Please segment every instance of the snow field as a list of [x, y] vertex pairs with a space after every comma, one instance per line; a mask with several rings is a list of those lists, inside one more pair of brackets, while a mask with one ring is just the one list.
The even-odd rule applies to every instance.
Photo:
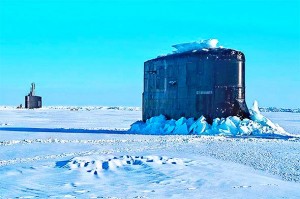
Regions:
[[77, 107], [78, 111], [71, 111], [70, 107], [48, 107], [50, 108], [34, 109], [35, 110], [21, 109], [10, 108], [4, 109], [0, 109], [0, 123], [3, 127], [42, 128], [48, 128], [55, 129], [53, 128], [72, 129], [87, 129], [94, 130], [92, 129], [121, 130], [127, 130], [133, 122], [139, 120], [141, 117], [141, 112], [138, 107], [132, 110], [124, 107], [106, 109], [99, 107], [91, 107], [90, 110], [86, 110], [86, 108], [82, 107]]
[[[218, 159], [239, 163], [280, 176], [284, 180], [300, 182], [300, 138], [278, 139], [244, 138], [228, 138], [221, 136], [204, 136], [190, 135], [182, 136], [178, 135], [162, 136], [157, 136], [135, 135], [133, 140], [129, 135], [113, 135], [119, 139], [80, 140], [54, 139], [20, 140], [6, 141], [0, 144], [2, 152], [0, 166], [34, 162], [40, 160], [52, 159], [82, 156], [110, 154], [122, 152], [156, 150], [172, 149], [177, 152], [182, 150], [197, 155], [214, 157]], [[76, 137], [76, 134], [71, 134], [67, 137]], [[38, 147], [41, 150], [31, 150]], [[9, 151], [19, 151], [17, 154]]]
[[[300, 198], [300, 137], [283, 134], [246, 135], [234, 136], [230, 134], [202, 135], [163, 135], [119, 134], [121, 129], [128, 129], [130, 124], [140, 119], [141, 111], [115, 110], [89, 110], [81, 109], [74, 111], [66, 109], [21, 110], [6, 109], [0, 111], [0, 123], [9, 124], [13, 131], [7, 130], [7, 126], [0, 127], [0, 179], [5, 179], [0, 181], [0, 198], [196, 198]], [[285, 129], [294, 123], [294, 133], [299, 134], [299, 126], [296, 119], [286, 117], [285, 113], [273, 115], [269, 113], [268, 118], [274, 117]], [[87, 133], [83, 129], [107, 129], [114, 130], [91, 133]], [[260, 118], [262, 125], [267, 125], [274, 129], [268, 120]], [[60, 128], [68, 129], [67, 134]], [[39, 129], [47, 131], [38, 132]], [[298, 117], [296, 113], [292, 116]]]
[[[197, 197], [201, 198], [209, 196], [211, 198], [275, 198], [279, 197], [298, 198], [300, 195], [298, 190], [299, 184], [280, 180], [275, 177], [242, 165], [212, 158], [195, 153], [187, 154], [186, 149], [176, 150], [163, 148], [163, 150], [154, 149], [147, 152], [143, 151], [138, 152], [134, 150], [126, 155], [112, 155], [115, 154], [121, 154], [125, 152], [113, 152], [110, 154], [79, 156], [69, 159], [54, 159], [54, 165], [53, 160], [39, 161], [7, 167], [1, 167], [0, 177], [7, 180], [1, 183], [0, 190], [5, 198], [9, 197], [48, 198], [63, 198], [67, 197], [76, 198], [157, 198], [192, 198]], [[161, 154], [169, 154], [169, 157], [178, 157], [171, 159]], [[151, 155], [153, 153], [159, 155]]]

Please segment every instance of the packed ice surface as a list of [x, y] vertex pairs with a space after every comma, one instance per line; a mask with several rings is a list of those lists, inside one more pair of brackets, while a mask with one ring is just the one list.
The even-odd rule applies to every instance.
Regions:
[[[128, 129], [133, 122], [141, 119], [141, 109], [118, 108], [80, 107], [54, 107], [33, 110], [0, 108], [0, 124], [7, 124], [0, 127], [0, 198], [181, 198], [300, 198], [300, 139], [293, 137], [273, 137], [269, 139], [248, 136], [240, 137], [227, 136], [183, 135], [156, 135], [128, 134]], [[268, 118], [277, 122], [290, 132], [291, 129], [296, 134], [300, 134], [300, 113], [269, 113]], [[194, 120], [182, 120], [172, 121], [182, 127], [176, 130], [180, 132]], [[201, 131], [207, 126], [198, 124], [194, 131]], [[256, 115], [265, 124], [270, 123]], [[97, 129], [110, 129], [100, 133]], [[91, 133], [86, 133], [85, 129], [91, 129]], [[173, 129], [172, 124], [168, 128]]]
[[[93, 130], [97, 129], [114, 130], [127, 130], [134, 121], [138, 120], [141, 116], [141, 108], [137, 107], [128, 107], [106, 106], [50, 106], [39, 109], [16, 109], [16, 107], [8, 106], [0, 106], [0, 126], [3, 127], [34, 128], [55, 129], [66, 129], [71, 131], [71, 129], [81, 129]], [[114, 120], [110, 119], [114, 117]]]
[[173, 52], [175, 53], [180, 53], [195, 50], [206, 50], [208, 48], [216, 48], [218, 43], [218, 40], [216, 39], [207, 39], [203, 40], [197, 41], [186, 43], [178, 44], [171, 46], [177, 49]]
[[187, 134], [200, 135], [214, 135], [237, 136], [293, 136], [292, 134], [288, 133], [281, 127], [277, 124], [275, 124], [261, 114], [259, 110], [257, 101], [255, 101], [253, 105], [252, 109], [250, 109], [250, 119], [245, 119], [241, 120], [238, 116], [230, 116], [226, 118], [214, 118], [212, 125], [208, 124], [204, 116], [202, 116], [195, 121], [194, 118], [187, 118], [189, 119], [183, 117], [177, 120], [172, 119], [168, 120], [162, 115], [150, 118], [145, 123], [140, 121], [135, 123], [131, 126], [130, 132], [142, 134], [161, 134], [163, 135], [168, 134], [189, 135]]

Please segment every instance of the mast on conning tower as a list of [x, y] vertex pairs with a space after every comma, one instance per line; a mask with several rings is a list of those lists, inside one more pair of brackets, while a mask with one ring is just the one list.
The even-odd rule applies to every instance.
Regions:
[[29, 96], [35, 96], [35, 83], [31, 83], [31, 86]]

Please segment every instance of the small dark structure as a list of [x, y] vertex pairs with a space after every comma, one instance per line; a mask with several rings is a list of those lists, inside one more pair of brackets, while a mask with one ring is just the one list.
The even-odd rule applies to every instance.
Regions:
[[25, 108], [31, 109], [36, 108], [41, 108], [42, 106], [42, 97], [38, 96], [35, 96], [35, 83], [32, 83], [31, 86], [30, 93], [26, 96], [25, 97]]
[[245, 57], [243, 53], [237, 50], [222, 48], [203, 48], [203, 49], [184, 51], [186, 52], [179, 52], [149, 60], [144, 63], [144, 81], [143, 104], [143, 120], [162, 114], [168, 118], [177, 119], [181, 117], [191, 117], [198, 118], [203, 115], [207, 118], [207, 121], [211, 123], [214, 118], [219, 117], [238, 116], [241, 118], [249, 118], [249, 112], [245, 100]]

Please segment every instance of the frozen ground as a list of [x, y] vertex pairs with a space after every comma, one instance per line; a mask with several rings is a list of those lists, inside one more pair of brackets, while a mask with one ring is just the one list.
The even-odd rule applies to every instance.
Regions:
[[[138, 198], [300, 198], [300, 138], [271, 139], [253, 138], [238, 138], [217, 136], [175, 135], [165, 136], [124, 134], [128, 128], [130, 124], [141, 118], [141, 111], [137, 109], [100, 109], [91, 107], [82, 109], [61, 107], [57, 108], [53, 107], [39, 110], [19, 110], [1, 107], [0, 114], [0, 198]], [[262, 113], [267, 117], [284, 128], [290, 133], [300, 135], [300, 114], [294, 113]]]

